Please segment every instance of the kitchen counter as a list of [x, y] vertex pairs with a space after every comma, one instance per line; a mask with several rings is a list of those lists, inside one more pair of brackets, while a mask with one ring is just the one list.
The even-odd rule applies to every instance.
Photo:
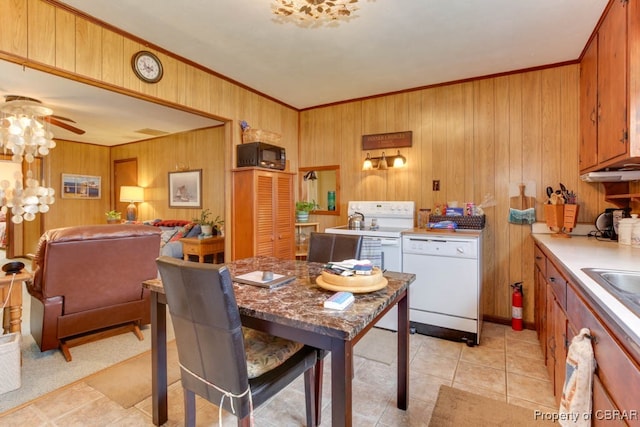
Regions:
[[594, 301], [603, 310], [624, 330], [639, 348], [640, 346], [640, 318], [600, 285], [580, 269], [584, 268], [602, 268], [620, 270], [638, 271], [640, 267], [640, 249], [634, 248], [611, 241], [603, 241], [590, 237], [574, 236], [570, 238], [555, 238], [548, 234], [532, 234], [534, 240], [553, 256], [554, 260], [571, 275], [568, 279], [577, 286], [581, 287]]

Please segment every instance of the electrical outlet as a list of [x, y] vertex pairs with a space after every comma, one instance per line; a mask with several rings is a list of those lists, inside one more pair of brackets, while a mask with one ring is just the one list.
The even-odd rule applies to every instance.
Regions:
[[440, 180], [433, 180], [433, 191], [440, 191]]

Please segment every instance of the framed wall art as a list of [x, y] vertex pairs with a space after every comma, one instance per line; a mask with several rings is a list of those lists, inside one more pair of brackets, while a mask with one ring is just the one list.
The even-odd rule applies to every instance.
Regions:
[[168, 173], [169, 181], [169, 192], [168, 199], [170, 208], [202, 208], [202, 169], [196, 170], [172, 172]]
[[62, 173], [62, 187], [61, 198], [82, 199], [101, 199], [101, 177], [97, 176], [70, 174]]

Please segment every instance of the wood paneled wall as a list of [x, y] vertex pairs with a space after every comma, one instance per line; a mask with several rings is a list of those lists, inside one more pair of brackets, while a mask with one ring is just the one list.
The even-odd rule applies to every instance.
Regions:
[[[89, 224], [106, 223], [105, 211], [110, 210], [110, 190], [111, 180], [109, 147], [60, 140], [56, 140], [56, 146], [45, 159], [45, 180], [56, 192], [56, 202], [50, 206], [50, 211], [43, 216], [45, 229], [64, 227], [81, 224]], [[61, 177], [62, 173], [97, 176], [101, 176], [101, 198], [89, 200], [62, 198], [62, 184]], [[29, 252], [35, 253], [35, 248], [31, 242]]]
[[[525, 321], [533, 321], [533, 257], [529, 226], [508, 224], [508, 183], [534, 180], [537, 185], [537, 209], [544, 200], [544, 187], [561, 182], [578, 193], [581, 209], [579, 221], [592, 223], [597, 213], [607, 207], [601, 185], [581, 183], [578, 178], [578, 145], [579, 66], [573, 65], [414, 91], [299, 112], [153, 47], [149, 48], [137, 39], [101, 26], [49, 0], [1, 0], [0, 58], [62, 76], [180, 109], [196, 112], [225, 121], [224, 170], [225, 218], [230, 218], [230, 171], [235, 163], [235, 145], [240, 142], [240, 120], [245, 120], [252, 126], [282, 133], [290, 167], [338, 164], [341, 168], [341, 216], [316, 216], [323, 228], [346, 222], [346, 201], [359, 199], [414, 200], [419, 208], [450, 200], [482, 202], [487, 195], [496, 203], [485, 209], [487, 215], [484, 306], [486, 315], [506, 319], [510, 317], [510, 284], [522, 280], [525, 285]], [[413, 147], [400, 150], [408, 159], [407, 167], [400, 170], [362, 172], [361, 166], [366, 153], [361, 150], [362, 134], [413, 130]], [[84, 146], [78, 151], [62, 142], [52, 152], [54, 183], [62, 171], [108, 176], [111, 160], [104, 147]], [[174, 163], [163, 151], [152, 149], [152, 142], [112, 149], [114, 158], [138, 157], [141, 184], [151, 186], [154, 201], [163, 198], [162, 184]], [[53, 227], [100, 216], [109, 208], [104, 199], [97, 204], [73, 206], [65, 201], [52, 207], [47, 219]], [[164, 78], [157, 84], [144, 84], [135, 77], [129, 66], [131, 55], [144, 48], [154, 51], [164, 63]], [[141, 205], [141, 215], [165, 217], [191, 213], [170, 211], [159, 203]], [[80, 167], [65, 164], [66, 159], [78, 156], [89, 161]], [[204, 196], [214, 213], [219, 208], [213, 195]], [[180, 156], [181, 149], [159, 143], [173, 155]], [[433, 179], [441, 180], [441, 192], [431, 191]], [[199, 136], [188, 137], [184, 143], [198, 145]], [[210, 181], [209, 163], [203, 163], [204, 177]], [[207, 182], [207, 188], [217, 189], [220, 181]], [[218, 159], [204, 158], [218, 166]]]
[[202, 209], [210, 209], [214, 218], [218, 215], [224, 219], [225, 165], [225, 137], [224, 126], [188, 132], [115, 147], [111, 149], [111, 162], [124, 159], [136, 158], [138, 165], [138, 184], [145, 188], [145, 202], [138, 205], [138, 215], [140, 219], [185, 219], [190, 220], [199, 217], [201, 209], [168, 208], [168, 173], [176, 171], [180, 164], [191, 170], [202, 169]]
[[[179, 109], [204, 115], [224, 121], [224, 175], [225, 219], [230, 217], [231, 196], [230, 173], [235, 164], [235, 145], [241, 142], [240, 121], [245, 120], [253, 127], [274, 131], [283, 135], [279, 145], [287, 148], [289, 170], [298, 170], [298, 112], [292, 108], [254, 92], [216, 74], [126, 34], [101, 25], [97, 22], [74, 12], [53, 0], [0, 0], [0, 14], [2, 21], [0, 28], [0, 58], [60, 76]], [[156, 53], [163, 62], [164, 70], [163, 79], [156, 84], [148, 84], [140, 81], [131, 70], [130, 59], [138, 51], [144, 49]], [[50, 213], [46, 225], [49, 229], [75, 220], [57, 204]], [[100, 170], [110, 164], [96, 148], [87, 148], [93, 161], [99, 157], [101, 162]], [[166, 214], [160, 206], [152, 208], [150, 204], [142, 207], [141, 215]], [[94, 219], [109, 208], [103, 197], [102, 205], [85, 214]], [[161, 159], [162, 168], [157, 176], [166, 176], [167, 170]], [[59, 170], [53, 170], [54, 180], [59, 178]], [[85, 221], [84, 212], [75, 221]], [[211, 200], [213, 212], [218, 209]], [[204, 165], [203, 170], [207, 170], [210, 165]]]
[[[578, 168], [579, 126], [579, 65], [560, 67], [437, 87], [303, 111], [301, 115], [301, 142], [300, 165], [305, 166], [336, 164], [341, 165], [341, 218], [315, 215], [322, 227], [344, 224], [346, 220], [346, 203], [350, 200], [415, 200], [417, 208], [432, 208], [435, 204], [450, 201], [482, 203], [486, 197], [493, 202], [485, 210], [487, 218], [484, 259], [484, 313], [494, 318], [509, 319], [511, 315], [511, 283], [523, 281], [525, 296], [525, 321], [533, 323], [533, 249], [530, 226], [509, 224], [509, 184], [535, 180], [537, 188], [537, 220], [543, 220], [542, 204], [546, 199], [545, 188], [549, 185], [557, 189], [560, 181], [579, 195], [581, 222], [592, 222], [605, 205], [600, 185], [580, 182]], [[413, 146], [399, 150], [409, 159], [404, 169], [381, 171], [362, 171], [361, 166], [366, 155], [361, 146], [361, 135], [411, 130], [413, 133]], [[440, 180], [440, 192], [432, 192], [432, 180]], [[372, 157], [382, 155], [380, 150], [371, 152]], [[394, 150], [386, 150], [386, 154], [395, 154]]]

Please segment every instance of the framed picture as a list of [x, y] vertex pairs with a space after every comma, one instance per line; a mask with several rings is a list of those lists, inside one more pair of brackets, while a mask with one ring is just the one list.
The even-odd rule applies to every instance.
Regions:
[[168, 199], [170, 208], [202, 208], [202, 169], [197, 170], [173, 172], [169, 172], [169, 192]]
[[101, 177], [97, 176], [70, 174], [62, 173], [62, 187], [61, 198], [84, 199], [101, 199]]

